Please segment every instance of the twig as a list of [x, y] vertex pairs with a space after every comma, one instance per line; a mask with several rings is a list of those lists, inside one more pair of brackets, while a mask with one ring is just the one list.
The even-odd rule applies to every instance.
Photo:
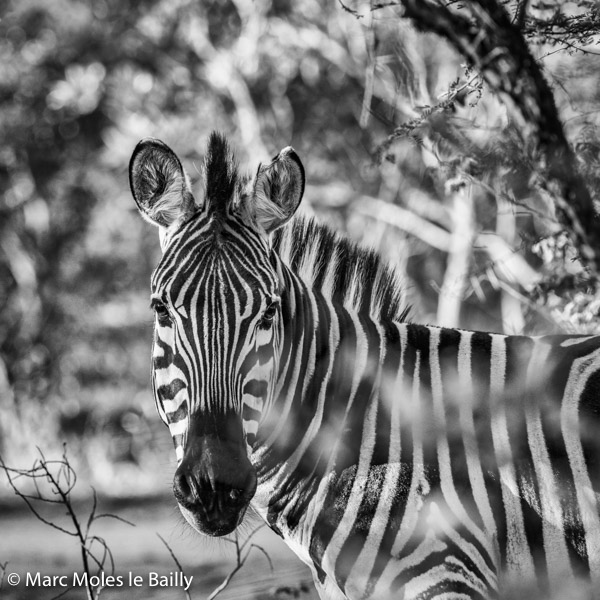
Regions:
[[253, 543], [254, 544], [250, 544], [250, 548], [255, 548], [261, 552], [265, 557], [269, 564], [272, 573], [274, 571], [274, 567], [271, 559], [266, 550], [261, 546]]
[[209, 595], [207, 600], [214, 600], [221, 591], [222, 591], [227, 587], [234, 576], [243, 566], [243, 562], [237, 564], [231, 572], [230, 572], [219, 586], [213, 590], [213, 592]]
[[[181, 573], [184, 574], [183, 568], [180, 562], [172, 549], [165, 539], [156, 531], [157, 538], [158, 537], [169, 552], [173, 560]], [[191, 596], [188, 590], [184, 590], [187, 600], [191, 600]]]
[[350, 8], [343, 3], [342, 0], [338, 0], [339, 3], [342, 9], [352, 15], [356, 18], [358, 19], [363, 18], [364, 15], [363, 15], [359, 13], [355, 10]]
[[368, 61], [367, 62], [365, 77], [365, 86], [361, 111], [359, 122], [360, 129], [366, 129], [369, 119], [373, 93], [375, 76], [375, 70], [377, 57], [376, 54], [376, 34], [373, 22], [373, 17], [371, 12], [370, 21], [366, 37]]
[[525, 22], [527, 12], [527, 8], [529, 0], [521, 0], [518, 4], [513, 21], [516, 26], [520, 29], [522, 29]]
[[51, 600], [58, 600], [64, 596], [71, 591], [72, 588], [68, 587], [61, 592], [55, 596], [52, 597]]
[[[9, 484], [17, 496], [22, 499], [35, 517], [41, 522], [79, 541], [83, 571], [86, 575], [86, 593], [88, 600], [98, 600], [103, 586], [94, 588], [91, 581], [91, 566], [96, 566], [98, 575], [104, 571], [108, 562], [110, 573], [114, 572], [115, 563], [113, 555], [104, 538], [91, 534], [91, 528], [98, 519], [110, 517], [133, 526], [130, 522], [116, 515], [108, 514], [97, 514], [97, 495], [92, 487], [93, 500], [91, 510], [85, 522], [81, 521], [73, 506], [70, 494], [77, 482], [77, 474], [69, 463], [65, 444], [61, 460], [47, 460], [42, 450], [38, 448], [40, 458], [35, 460], [32, 469], [17, 469], [7, 466], [0, 455], [0, 466], [6, 474]], [[58, 524], [45, 517], [34, 504], [35, 502], [63, 505], [72, 524], [73, 530]], [[21, 478], [29, 479], [35, 489], [34, 493], [28, 493], [21, 490], [15, 481]], [[39, 482], [44, 480], [49, 484], [49, 492], [43, 491]], [[58, 599], [72, 588], [68, 588], [54, 598]], [[53, 494], [55, 498], [49, 497], [48, 493]], [[96, 550], [94, 546], [99, 546], [101, 550]], [[0, 572], [3, 580], [4, 571]]]
[[[61, 501], [45, 498], [37, 488], [36, 479], [42, 476], [38, 472], [41, 467], [35, 466], [29, 470], [21, 470], [12, 468], [6, 466], [1, 456], [0, 458], [0, 466], [6, 473], [9, 484], [17, 496], [21, 498], [35, 517], [45, 524], [69, 536], [76, 536], [76, 532], [70, 531], [48, 520], [39, 513], [32, 504], [31, 500], [37, 500], [48, 503], [59, 503]], [[37, 496], [26, 494], [20, 491], [13, 480], [21, 477], [29, 477], [34, 483], [38, 492]], [[52, 461], [47, 464], [53, 464], [57, 461]]]
[[0, 563], [0, 591], [2, 588], [2, 586], [5, 578], [7, 565], [8, 565], [8, 561], [7, 561], [3, 563]]
[[[226, 541], [234, 545], [236, 549], [236, 565], [228, 574], [220, 585], [209, 595], [207, 600], [212, 600], [229, 585], [235, 574], [243, 567], [253, 548], [259, 550], [266, 558], [270, 566], [272, 572], [273, 570], [273, 564], [265, 549], [258, 545], [250, 542], [253, 537], [265, 524], [261, 524], [249, 534], [242, 544], [239, 543], [239, 539], [237, 531], [235, 533], [235, 540], [225, 538]], [[247, 547], [247, 552], [243, 552]]]
[[437, 323], [446, 327], [458, 327], [461, 305], [467, 285], [472, 244], [476, 234], [475, 230], [471, 187], [463, 183], [459, 188], [453, 192], [453, 209], [451, 213], [453, 217], [453, 228], [451, 236], [446, 268], [438, 301], [437, 318]]
[[[67, 462], [66, 453], [66, 448], [64, 449], [63, 454], [64, 465], [66, 469], [67, 490], [63, 490], [59, 483], [61, 470], [57, 480], [46, 466], [45, 458], [41, 450], [37, 448], [42, 458], [41, 468], [46, 472], [47, 477], [51, 484], [56, 490], [66, 508], [68, 513], [75, 528], [75, 534], [79, 541], [83, 568], [85, 573], [90, 573], [88, 558], [88, 552], [86, 542], [86, 536], [83, 532], [70, 500], [69, 494], [76, 482], [76, 474]], [[93, 600], [96, 596], [89, 577], [85, 579], [88, 599]], [[73, 477], [73, 481], [71, 485], [71, 473]]]

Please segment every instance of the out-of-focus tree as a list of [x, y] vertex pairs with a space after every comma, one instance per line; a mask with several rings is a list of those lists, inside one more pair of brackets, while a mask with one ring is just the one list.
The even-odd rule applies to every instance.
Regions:
[[[596, 112], [586, 113], [583, 105], [577, 118], [585, 122], [584, 128], [565, 127], [564, 120], [577, 104], [576, 94], [590, 88], [580, 72], [595, 54], [600, 30], [600, 14], [597, 4], [586, 0], [573, 3], [481, 0], [459, 3], [453, 2], [400, 0], [388, 3], [360, 3], [342, 6], [357, 18], [384, 19], [408, 20], [418, 28], [443, 40], [467, 61], [466, 72], [433, 101], [425, 93], [420, 99], [421, 109], [397, 119], [394, 130], [379, 147], [379, 157], [395, 160], [393, 149], [408, 138], [433, 157], [432, 170], [445, 190], [437, 195], [449, 209], [450, 237], [446, 246], [447, 261], [437, 314], [442, 324], [459, 325], [460, 304], [470, 293], [477, 292], [478, 301], [486, 297], [480, 281], [504, 288], [503, 319], [510, 329], [523, 330], [523, 301], [529, 304], [528, 317], [535, 318], [544, 313], [555, 326], [577, 330], [597, 326], [597, 278], [600, 262], [600, 229], [594, 199], [598, 175]], [[577, 68], [569, 76], [571, 86], [551, 87], [546, 78], [566, 55]], [[489, 263], [482, 273], [473, 250], [477, 247]], [[543, 328], [553, 327], [547, 318]], [[597, 93], [587, 100], [597, 101]]]
[[[136, 142], [147, 135], [161, 138], [175, 148], [197, 182], [206, 137], [212, 128], [228, 134], [241, 162], [250, 168], [291, 143], [307, 166], [307, 207], [359, 241], [375, 247], [404, 271], [420, 318], [428, 322], [515, 331], [528, 327], [584, 326], [596, 318], [589, 300], [596, 247], [592, 219], [584, 219], [568, 190], [573, 189], [588, 211], [598, 188], [598, 75], [592, 59], [599, 12], [593, 2], [437, 2], [426, 0], [387, 3], [266, 0], [10, 0], [0, 6], [0, 336], [0, 442], [7, 460], [30, 459], [34, 445], [68, 437], [74, 456], [94, 466], [89, 475], [98, 489], [130, 493], [133, 480], [139, 493], [168, 485], [154, 477], [157, 453], [169, 454], [168, 432], [162, 435], [149, 393], [150, 312], [147, 307], [147, 280], [159, 254], [156, 232], [137, 217], [127, 186], [127, 164]], [[562, 234], [565, 225], [577, 234], [570, 217], [582, 227], [573, 247]], [[517, 36], [528, 61], [519, 62], [507, 33]], [[536, 87], [546, 77], [551, 86]]]
[[[384, 124], [359, 127], [367, 54], [362, 25], [333, 3], [305, 2], [154, 0], [124, 2], [115, 0], [13, 0], [0, 7], [0, 132], [5, 143], [0, 152], [0, 443], [8, 460], [30, 460], [36, 442], [50, 452], [51, 441], [68, 437], [76, 460], [94, 465], [89, 474], [97, 488], [124, 489], [131, 486], [132, 469], [145, 472], [139, 490], [156, 485], [152, 449], [158, 424], [148, 390], [151, 312], [147, 309], [147, 278], [160, 253], [155, 232], [136, 217], [127, 184], [127, 163], [137, 140], [148, 135], [162, 138], [176, 149], [197, 179], [205, 139], [213, 127], [228, 133], [241, 161], [251, 168], [291, 142], [302, 156], [308, 171], [307, 204], [344, 229], [353, 200], [379, 194], [382, 180], [369, 155], [375, 140], [387, 134]], [[373, 97], [388, 96], [389, 90], [376, 90]], [[160, 444], [170, 446], [166, 432]]]
[[[27, 0], [3, 3], [0, 24], [0, 133], [3, 143], [0, 149], [0, 419], [0, 441], [18, 456], [33, 451], [32, 441], [40, 444], [57, 437], [59, 424], [55, 393], [61, 392], [62, 374], [74, 375], [67, 358], [82, 330], [81, 324], [94, 319], [95, 307], [128, 281], [127, 273], [110, 273], [124, 257], [110, 255], [97, 262], [98, 248], [90, 250], [90, 226], [98, 200], [105, 192], [107, 171], [100, 162], [104, 146], [103, 137], [112, 118], [115, 101], [114, 78], [123, 64], [142, 60], [135, 50], [135, 24], [151, 3], [83, 2], [65, 0], [51, 3]], [[108, 235], [101, 243], [111, 245]], [[64, 402], [69, 413], [69, 397]]]

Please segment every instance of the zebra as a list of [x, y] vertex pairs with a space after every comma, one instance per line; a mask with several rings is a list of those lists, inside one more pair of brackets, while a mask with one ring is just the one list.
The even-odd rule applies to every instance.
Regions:
[[250, 505], [310, 568], [321, 599], [485, 599], [557, 594], [565, 598], [600, 598], [600, 453], [600, 337], [579, 335], [514, 336], [413, 324], [400, 276], [374, 252], [361, 248], [313, 219], [296, 213], [305, 189], [304, 167], [290, 146], [250, 176], [241, 173], [226, 138], [215, 131], [209, 137], [203, 171], [203, 200], [196, 200], [179, 157], [163, 142], [145, 138], [134, 149], [129, 168], [131, 191], [142, 217], [158, 227], [162, 256], [151, 278], [151, 306], [155, 314], [152, 360], [152, 384], [156, 406], [173, 439], [177, 461], [172, 490], [183, 515], [195, 530], [210, 536], [224, 536], [237, 529]]

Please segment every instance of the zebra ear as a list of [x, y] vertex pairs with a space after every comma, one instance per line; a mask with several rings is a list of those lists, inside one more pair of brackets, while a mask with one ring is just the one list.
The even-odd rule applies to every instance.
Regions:
[[151, 223], [162, 228], [168, 228], [176, 223], [180, 223], [194, 213], [196, 209], [189, 182], [180, 161], [172, 150], [160, 140], [147, 138], [140, 141], [133, 152], [129, 166], [130, 187], [135, 201], [143, 217]]
[[268, 234], [285, 224], [295, 213], [303, 196], [305, 184], [305, 177], [303, 165], [294, 150], [290, 147], [286, 147], [267, 165], [260, 165], [254, 183], [252, 198], [252, 216], [258, 225]]

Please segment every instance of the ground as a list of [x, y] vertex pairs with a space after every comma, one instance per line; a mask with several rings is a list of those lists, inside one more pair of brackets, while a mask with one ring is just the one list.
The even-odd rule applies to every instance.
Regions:
[[[123, 577], [123, 586], [103, 589], [100, 597], [104, 600], [122, 598], [167, 600], [186, 597], [183, 589], [177, 585], [166, 587], [148, 585], [149, 573], [157, 573], [160, 578], [180, 571], [157, 536], [157, 532], [166, 540], [181, 564], [187, 578], [194, 576], [189, 590], [192, 600], [205, 599], [235, 567], [234, 546], [223, 541], [203, 538], [191, 531], [180, 516], [173, 500], [167, 497], [138, 502], [128, 502], [99, 507], [99, 512], [110, 512], [135, 524], [134, 528], [116, 519], [103, 519], [96, 524], [95, 533], [104, 538], [114, 554], [115, 575]], [[32, 578], [38, 572], [42, 576], [67, 575], [66, 581], [71, 581], [74, 573], [82, 574], [80, 550], [75, 540], [41, 522], [21, 505], [0, 507], [0, 563], [8, 562], [0, 596], [1, 600], [50, 600], [66, 589], [59, 586], [45, 588], [25, 585], [28, 572]], [[275, 534], [264, 527], [253, 540], [268, 553], [273, 565], [273, 572], [263, 553], [254, 549], [245, 565], [236, 573], [228, 587], [217, 596], [221, 600], [235, 599], [252, 600], [300, 598], [304, 600], [314, 600], [318, 598], [312, 585], [310, 573]], [[85, 598], [85, 588], [79, 587], [61, 596], [69, 600]], [[142, 577], [143, 586], [139, 588], [128, 586], [129, 574]], [[8, 584], [10, 573], [17, 573], [22, 581], [14, 587]], [[65, 508], [59, 506], [52, 520], [58, 523]], [[260, 523], [255, 517], [254, 524]]]

